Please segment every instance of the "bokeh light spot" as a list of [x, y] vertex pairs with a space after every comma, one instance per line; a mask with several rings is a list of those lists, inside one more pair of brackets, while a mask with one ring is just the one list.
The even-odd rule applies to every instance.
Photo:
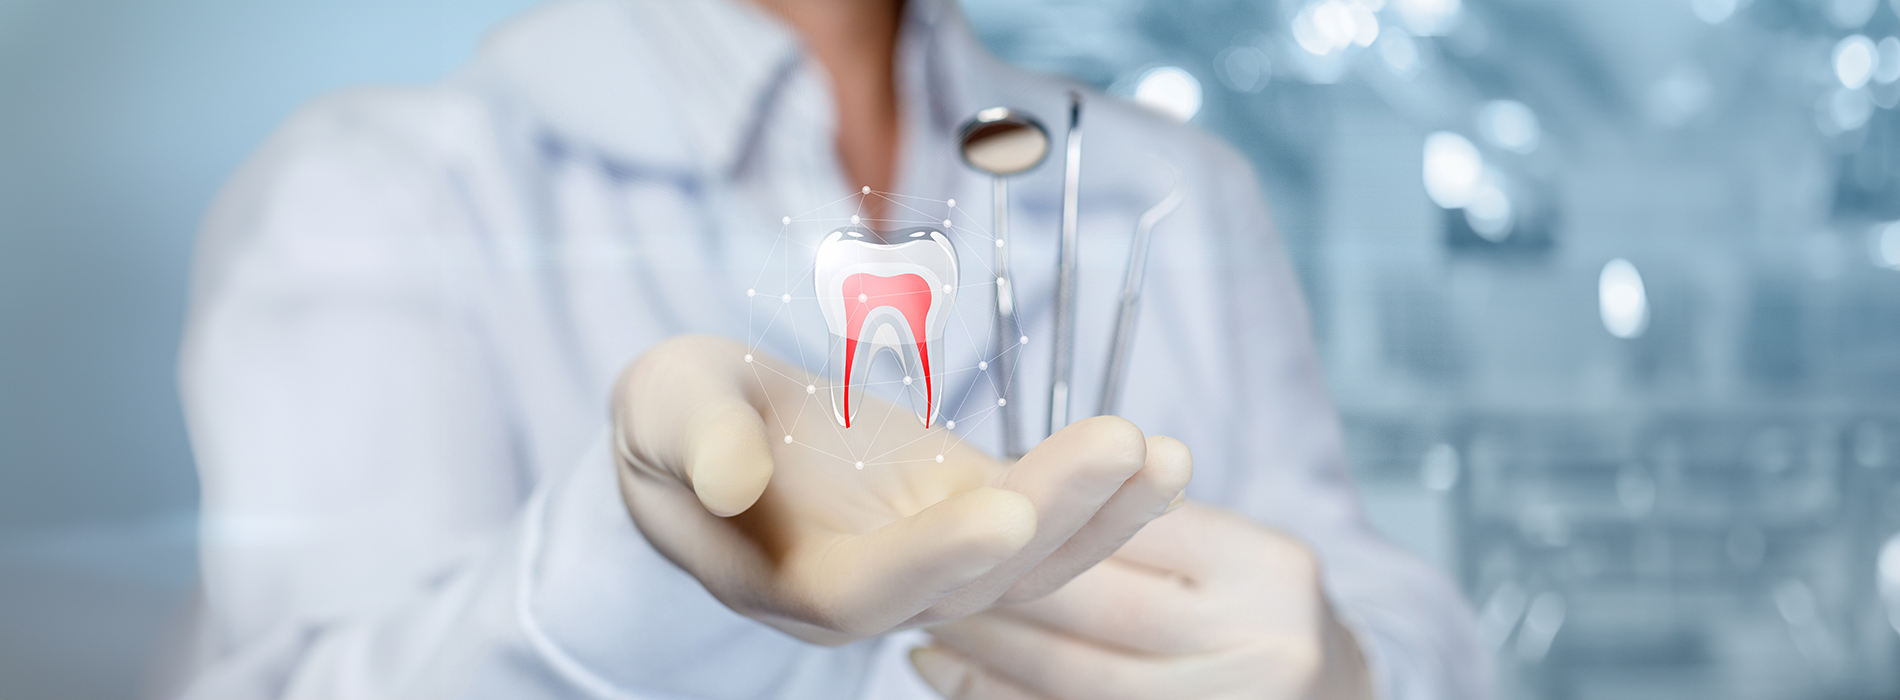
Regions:
[[1599, 303], [1602, 322], [1609, 333], [1617, 338], [1632, 339], [1641, 336], [1646, 329], [1649, 321], [1649, 306], [1643, 281], [1635, 266], [1625, 259], [1617, 258], [1606, 263], [1599, 276]]

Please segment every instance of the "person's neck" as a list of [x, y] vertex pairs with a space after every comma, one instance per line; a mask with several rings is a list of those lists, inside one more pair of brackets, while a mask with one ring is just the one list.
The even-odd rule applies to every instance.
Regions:
[[[852, 187], [867, 186], [876, 191], [888, 191], [895, 185], [900, 125], [894, 67], [895, 53], [904, 0], [755, 0], [758, 4], [789, 23], [829, 75], [834, 92], [838, 154]], [[881, 218], [884, 200], [874, 196], [864, 202], [871, 218]]]

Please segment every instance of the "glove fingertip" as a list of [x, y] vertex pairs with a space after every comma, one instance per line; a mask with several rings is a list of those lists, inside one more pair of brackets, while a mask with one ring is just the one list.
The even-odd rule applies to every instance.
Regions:
[[730, 517], [744, 512], [753, 506], [763, 494], [773, 476], [773, 464], [769, 451], [761, 443], [756, 450], [745, 449], [741, 446], [730, 446], [724, 449], [709, 450], [696, 458], [689, 471], [694, 492], [706, 509], [718, 517]]
[[1174, 438], [1163, 436], [1147, 437], [1147, 453], [1144, 476], [1157, 494], [1164, 496], [1178, 493], [1186, 489], [1192, 478], [1193, 464], [1191, 453], [1185, 444]]

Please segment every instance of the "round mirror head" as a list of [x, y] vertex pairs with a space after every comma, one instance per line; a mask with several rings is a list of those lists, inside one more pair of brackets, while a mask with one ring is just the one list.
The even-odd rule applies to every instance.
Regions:
[[981, 111], [963, 126], [960, 135], [960, 149], [963, 160], [973, 168], [998, 176], [1010, 175], [1033, 168], [1043, 160], [1049, 151], [1050, 139], [1045, 128], [1033, 118], [1005, 107], [992, 107]]

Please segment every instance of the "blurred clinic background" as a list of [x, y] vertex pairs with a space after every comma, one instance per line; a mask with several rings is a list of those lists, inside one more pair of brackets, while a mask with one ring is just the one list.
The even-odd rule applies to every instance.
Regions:
[[[1238, 145], [1258, 167], [1313, 306], [1317, 334], [1371, 517], [1397, 542], [1453, 572], [1479, 612], [1506, 698], [1895, 698], [1900, 693], [1900, 229], [1900, 0], [964, 0], [981, 38], [1009, 61], [1075, 77], [1190, 120]], [[534, 4], [527, 0], [293, 1], [0, 0], [0, 698], [133, 698], [154, 684], [153, 661], [173, 652], [194, 585], [195, 481], [172, 379], [194, 229], [217, 186], [283, 117], [318, 93], [359, 82], [430, 82], [467, 59], [485, 28]]]

